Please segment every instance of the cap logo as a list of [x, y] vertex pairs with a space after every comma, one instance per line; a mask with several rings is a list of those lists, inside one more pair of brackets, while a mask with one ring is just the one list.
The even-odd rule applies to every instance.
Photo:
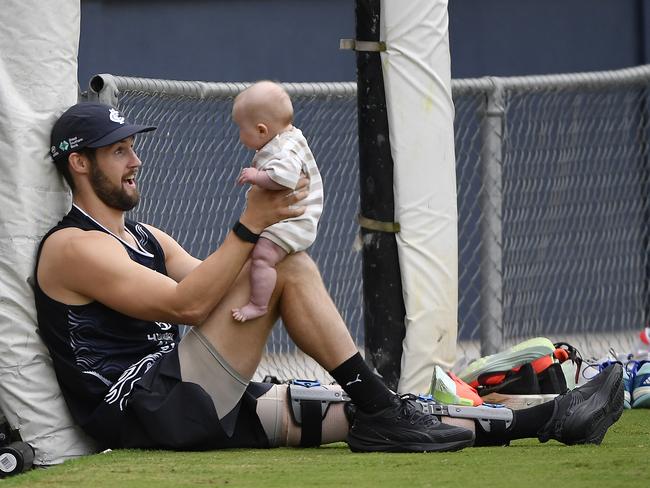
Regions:
[[121, 116], [120, 115], [118, 111], [112, 108], [109, 111], [109, 117], [111, 121], [121, 124], [125, 124], [125, 118]]
[[66, 151], [69, 147], [69, 143], [65, 140], [59, 144], [59, 148], [63, 151]]

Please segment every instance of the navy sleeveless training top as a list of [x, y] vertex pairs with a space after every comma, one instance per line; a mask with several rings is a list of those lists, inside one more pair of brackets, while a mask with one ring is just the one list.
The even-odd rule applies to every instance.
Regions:
[[[68, 305], [52, 299], [44, 293], [35, 278], [35, 299], [39, 331], [51, 354], [56, 374], [67, 404], [76, 422], [82, 427], [87, 423], [94, 410], [104, 401], [122, 410], [134, 385], [151, 366], [164, 355], [174, 349], [179, 340], [178, 325], [136, 319], [117, 312], [96, 301], [83, 305]], [[59, 230], [72, 227], [88, 231], [101, 231], [113, 236], [122, 244], [132, 260], [144, 266], [166, 275], [165, 258], [162, 248], [152, 234], [142, 224], [126, 219], [125, 225], [138, 244], [136, 249], [108, 230], [74, 204], [72, 210], [53, 228], [46, 234], [39, 245], [36, 265], [37, 269], [43, 243], [50, 235]]]

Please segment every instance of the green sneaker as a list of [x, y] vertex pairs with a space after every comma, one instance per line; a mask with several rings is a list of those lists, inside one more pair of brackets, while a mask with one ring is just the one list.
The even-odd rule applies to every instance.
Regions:
[[447, 374], [440, 366], [435, 366], [430, 388], [428, 393], [439, 403], [450, 405], [459, 405], [474, 406], [479, 405], [483, 402], [476, 391], [471, 387], [453, 375], [453, 373]]
[[459, 374], [460, 379], [471, 385], [474, 382], [483, 374], [491, 372], [507, 371], [533, 361], [541, 357], [554, 354], [555, 348], [554, 344], [548, 339], [544, 337], [538, 337], [521, 342], [502, 352], [480, 358], [469, 364], [467, 368]]

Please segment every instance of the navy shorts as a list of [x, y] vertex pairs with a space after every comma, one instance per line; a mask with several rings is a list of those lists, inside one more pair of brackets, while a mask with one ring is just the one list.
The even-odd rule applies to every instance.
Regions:
[[[239, 402], [226, 418], [219, 420], [212, 398], [196, 383], [182, 382], [177, 347], [155, 363], [135, 385], [124, 411], [115, 404], [102, 403], [94, 412], [89, 421], [82, 426], [89, 435], [101, 443], [103, 448], [152, 448], [176, 450], [207, 450], [227, 448], [269, 448], [269, 442], [256, 412], [257, 399], [271, 388], [271, 384], [250, 382]], [[223, 423], [229, 423], [229, 428], [224, 428]], [[233, 431], [229, 436], [226, 431]]]

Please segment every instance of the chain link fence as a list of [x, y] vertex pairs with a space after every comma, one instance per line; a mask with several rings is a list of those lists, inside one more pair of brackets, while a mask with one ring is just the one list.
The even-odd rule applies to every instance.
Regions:
[[618, 352], [632, 352], [638, 333], [648, 320], [648, 245], [649, 227], [648, 186], [650, 129], [649, 125], [650, 65], [618, 71], [525, 77], [454, 80], [454, 88], [459, 218], [460, 268], [460, 339], [479, 341], [482, 354], [492, 353], [529, 337], [542, 336], [573, 343], [588, 357], [602, 357], [612, 348]]
[[[541, 335], [574, 343], [588, 356], [601, 356], [611, 349], [630, 351], [637, 331], [646, 323], [649, 272], [648, 245], [650, 210], [648, 206], [650, 66], [610, 72], [518, 78], [488, 78], [453, 81], [459, 222], [459, 364], [483, 354], [495, 352], [524, 339]], [[143, 200], [131, 217], [156, 225], [172, 235], [192, 254], [202, 259], [217, 247], [242, 209], [244, 190], [234, 183], [241, 168], [248, 165], [253, 154], [239, 144], [237, 131], [230, 118], [233, 98], [248, 84], [189, 82], [97, 75], [91, 82], [91, 95], [122, 108], [135, 123], [158, 125], [158, 130], [136, 141], [144, 165], [140, 178]], [[355, 246], [359, 206], [356, 83], [285, 84], [294, 102], [296, 125], [304, 132], [320, 166], [327, 196], [318, 239], [309, 252], [320, 267], [325, 282], [359, 347], [363, 349], [361, 257]], [[320, 367], [297, 350], [282, 327], [275, 327], [258, 375], [330, 379]]]

